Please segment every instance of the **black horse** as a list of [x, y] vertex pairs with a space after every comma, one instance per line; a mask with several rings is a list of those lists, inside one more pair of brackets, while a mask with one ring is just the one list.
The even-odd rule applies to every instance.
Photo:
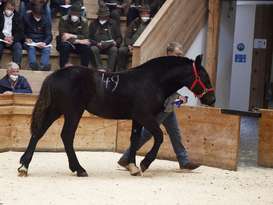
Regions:
[[145, 63], [131, 70], [115, 73], [109, 73], [78, 66], [73, 66], [69, 68], [56, 71], [47, 77], [43, 83], [38, 100], [35, 105], [32, 116], [31, 129], [31, 136], [29, 144], [25, 152], [20, 160], [21, 166], [18, 168], [19, 176], [26, 176], [30, 162], [37, 144], [46, 131], [54, 121], [62, 115], [64, 116], [64, 125], [61, 133], [61, 137], [68, 157], [69, 167], [72, 172], [77, 172], [77, 176], [87, 176], [87, 172], [80, 164], [76, 156], [73, 146], [74, 136], [79, 122], [84, 110], [104, 118], [113, 119], [132, 119], [132, 127], [129, 163], [136, 167], [131, 169], [131, 175], [137, 175], [141, 172], [135, 165], [136, 146], [143, 126], [153, 134], [154, 138], [154, 144], [151, 150], [147, 154], [140, 165], [142, 171], [145, 171], [156, 157], [160, 146], [163, 141], [163, 134], [156, 120], [156, 116], [163, 108], [164, 102], [166, 98], [174, 93], [183, 86], [189, 87], [200, 99], [203, 104], [210, 105], [214, 104], [215, 100], [215, 96], [207, 73], [201, 63], [201, 55], [194, 61], [187, 58], [170, 56], [156, 58]]

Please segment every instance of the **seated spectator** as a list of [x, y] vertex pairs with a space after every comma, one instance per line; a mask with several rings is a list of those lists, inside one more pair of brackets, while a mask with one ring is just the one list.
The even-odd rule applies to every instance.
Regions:
[[60, 13], [61, 15], [62, 16], [67, 15], [71, 7], [70, 6], [75, 3], [78, 2], [80, 3], [82, 7], [81, 8], [81, 15], [84, 16], [85, 16], [85, 10], [83, 6], [83, 0], [51, 0], [50, 2], [50, 6], [52, 14], [52, 16], [56, 16], [57, 13]]
[[20, 75], [19, 74], [19, 65], [13, 62], [11, 62], [7, 64], [7, 73], [0, 81], [0, 94], [4, 94], [21, 93], [32, 93], [32, 90], [26, 78]]
[[146, 4], [150, 7], [151, 11], [151, 18], [153, 18], [161, 7], [165, 2], [167, 0], [144, 0], [145, 4]]
[[100, 56], [101, 53], [109, 55], [108, 56], [107, 69], [110, 71], [114, 71], [115, 66], [117, 58], [118, 51], [118, 47], [119, 47], [122, 41], [121, 33], [120, 31], [120, 27], [118, 26], [117, 25], [115, 21], [110, 18], [110, 13], [108, 7], [100, 7], [97, 13], [98, 17], [95, 21], [90, 24], [89, 30], [89, 34], [90, 42], [92, 42], [91, 50], [93, 55], [94, 55], [95, 61], [95, 65], [93, 65], [97, 68], [103, 68], [102, 63]]
[[126, 70], [128, 65], [129, 58], [133, 51], [133, 45], [138, 38], [145, 29], [150, 21], [150, 10], [148, 6], [144, 6], [140, 8], [140, 17], [137, 18], [128, 26], [124, 41], [124, 46], [119, 49], [119, 54], [117, 66], [117, 71]]
[[[39, 4], [31, 6], [32, 12], [27, 14], [24, 19], [25, 29], [25, 47], [27, 48], [28, 52], [28, 59], [30, 68], [34, 70], [50, 70], [50, 66], [49, 62], [51, 49], [52, 34], [51, 33], [51, 25], [47, 18], [46, 17], [42, 15], [42, 8]], [[37, 62], [36, 57], [36, 50], [40, 51], [41, 55], [40, 63]]]
[[128, 10], [129, 6], [129, 0], [98, 0], [98, 3], [99, 7], [103, 7], [107, 6], [109, 9], [110, 13], [110, 17], [114, 20], [115, 20], [118, 26], [120, 26], [120, 17], [123, 13], [123, 15], [127, 15]]
[[164, 4], [165, 0], [131, 0], [129, 7], [129, 9], [127, 15], [127, 25], [130, 25], [132, 21], [138, 17], [139, 17], [139, 9], [143, 6], [149, 6], [151, 11], [150, 14], [151, 14], [151, 18], [154, 17], [154, 16], [161, 7]]
[[60, 68], [66, 67], [66, 64], [69, 63], [69, 56], [71, 52], [77, 53], [80, 57], [81, 61], [81, 65], [85, 66], [89, 66], [90, 56], [90, 43], [88, 37], [89, 32], [88, 29], [88, 23], [87, 19], [81, 16], [81, 4], [76, 1], [71, 7], [69, 14], [62, 17], [59, 24], [59, 35], [57, 38], [57, 49], [60, 53]]
[[27, 14], [31, 12], [31, 7], [38, 4], [43, 7], [43, 14], [47, 19], [48, 17], [48, 20], [51, 24], [51, 11], [48, 2], [48, 0], [21, 0], [20, 3], [19, 10], [20, 16], [23, 20], [26, 15]]
[[7, 48], [12, 50], [12, 60], [16, 63], [20, 65], [21, 64], [22, 56], [22, 46], [21, 42], [23, 41], [24, 37], [24, 33], [22, 20], [20, 19], [19, 15], [15, 9], [15, 1], [13, 0], [8, 0], [5, 5], [4, 11], [0, 13], [0, 40], [1, 38], [0, 45], [0, 59], [1, 59], [3, 52], [3, 48]]

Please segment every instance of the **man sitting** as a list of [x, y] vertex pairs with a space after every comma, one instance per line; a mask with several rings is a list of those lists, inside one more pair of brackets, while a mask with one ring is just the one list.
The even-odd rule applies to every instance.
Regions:
[[20, 65], [21, 64], [22, 54], [22, 47], [21, 42], [24, 38], [23, 24], [19, 16], [19, 15], [15, 9], [15, 1], [13, 0], [8, 0], [5, 5], [4, 10], [3, 12], [0, 12], [0, 59], [1, 59], [3, 52], [3, 48], [7, 48], [12, 50], [12, 60], [18, 64]]
[[90, 43], [88, 37], [88, 23], [87, 19], [81, 16], [81, 4], [76, 1], [71, 7], [69, 14], [62, 17], [59, 24], [59, 37], [57, 37], [57, 49], [60, 53], [60, 68], [66, 67], [69, 62], [69, 56], [71, 52], [77, 53], [80, 57], [81, 61], [81, 65], [88, 66], [90, 58], [90, 46], [89, 48]]
[[129, 26], [126, 33], [124, 42], [124, 46], [119, 49], [119, 53], [117, 67], [117, 71], [126, 70], [128, 66], [128, 63], [130, 55], [132, 55], [133, 49], [133, 45], [138, 38], [145, 29], [150, 21], [150, 10], [148, 6], [144, 6], [139, 9], [140, 15], [140, 17], [136, 18]]
[[16, 63], [12, 62], [11, 62], [7, 64], [7, 73], [0, 81], [0, 94], [4, 94], [21, 93], [32, 93], [32, 90], [26, 78], [20, 75], [19, 74], [19, 67]]
[[99, 7], [103, 7], [107, 6], [109, 9], [110, 13], [110, 17], [114, 20], [115, 20], [117, 25], [120, 26], [120, 17], [123, 13], [126, 17], [128, 11], [129, 5], [130, 4], [129, 0], [98, 0], [98, 3]]
[[[32, 12], [27, 14], [26, 15], [24, 19], [25, 29], [25, 44], [28, 51], [28, 59], [30, 68], [34, 70], [50, 70], [50, 66], [49, 62], [50, 58], [51, 46], [50, 44], [52, 40], [51, 26], [51, 22], [49, 22], [48, 18], [42, 15], [43, 9], [41, 5], [39, 4], [33, 4], [31, 8]], [[37, 60], [36, 59], [36, 51], [39, 50], [41, 54], [41, 59], [39, 64]]]
[[100, 56], [101, 53], [109, 55], [108, 56], [107, 69], [109, 69], [109, 71], [114, 71], [118, 53], [118, 48], [120, 45], [122, 41], [122, 37], [121, 35], [120, 28], [116, 23], [115, 21], [110, 18], [110, 13], [108, 7], [100, 7], [97, 13], [98, 17], [94, 22], [90, 24], [89, 31], [89, 35], [90, 41], [93, 45], [91, 47], [92, 53], [94, 56], [95, 60], [95, 64], [94, 66], [98, 68], [102, 68], [102, 62]]

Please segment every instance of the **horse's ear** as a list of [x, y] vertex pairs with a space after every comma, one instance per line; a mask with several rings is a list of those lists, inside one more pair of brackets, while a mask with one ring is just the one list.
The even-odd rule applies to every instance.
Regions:
[[203, 55], [198, 55], [195, 60], [196, 65], [199, 66], [201, 65], [202, 61]]

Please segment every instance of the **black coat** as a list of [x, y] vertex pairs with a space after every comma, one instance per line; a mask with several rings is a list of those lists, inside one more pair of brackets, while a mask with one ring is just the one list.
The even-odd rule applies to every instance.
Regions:
[[[24, 37], [24, 26], [22, 21], [18, 13], [19, 12], [14, 11], [14, 15], [12, 21], [12, 35], [14, 38], [14, 42], [19, 42], [23, 41]], [[2, 39], [6, 38], [5, 37], [2, 31], [3, 31], [4, 25], [4, 16], [3, 12], [0, 12], [0, 38]]]

